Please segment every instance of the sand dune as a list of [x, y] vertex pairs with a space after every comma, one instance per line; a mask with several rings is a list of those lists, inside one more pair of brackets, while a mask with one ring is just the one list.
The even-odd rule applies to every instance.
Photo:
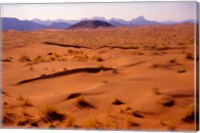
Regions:
[[194, 117], [195, 103], [195, 71], [194, 67], [195, 59], [193, 56], [194, 41], [193, 24], [184, 24], [186, 25], [135, 27], [123, 27], [108, 29], [104, 28], [84, 31], [84, 29], [76, 30], [48, 30], [28, 32], [3, 32], [3, 39], [2, 70], [3, 84], [2, 88], [3, 106], [3, 127], [57, 128], [108, 129], [147, 130], [178, 130], [180, 131], [195, 130], [196, 126]]

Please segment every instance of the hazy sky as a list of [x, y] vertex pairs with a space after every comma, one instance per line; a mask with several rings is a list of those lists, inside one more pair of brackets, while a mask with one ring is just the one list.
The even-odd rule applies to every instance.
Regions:
[[142, 15], [149, 20], [164, 21], [169, 20], [180, 21], [188, 19], [196, 19], [196, 2], [192, 1], [188, 2], [184, 1], [171, 2], [144, 2], [122, 3], [83, 3], [81, 4], [77, 3], [71, 4], [73, 3], [61, 4], [7, 4], [1, 5], [1, 17], [15, 17], [22, 20], [26, 19], [30, 20], [34, 18], [38, 18], [43, 20], [52, 19], [58, 19], [60, 18], [69, 20], [85, 18], [91, 18], [95, 16], [102, 16], [108, 19], [113, 18], [120, 18], [126, 20], [130, 20], [139, 16]]

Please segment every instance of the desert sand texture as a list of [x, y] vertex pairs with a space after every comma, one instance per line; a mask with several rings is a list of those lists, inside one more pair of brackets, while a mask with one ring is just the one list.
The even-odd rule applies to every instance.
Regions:
[[199, 60], [194, 56], [196, 46], [194, 40], [195, 36], [195, 24], [185, 23], [184, 24], [170, 25], [141, 26], [119, 27], [88, 29], [81, 29], [55, 30], [53, 29], [24, 32], [16, 31], [6, 31], [2, 32], [2, 38], [3, 42], [2, 49], [2, 105], [3, 111], [2, 116], [4, 128], [55, 128], [79, 129], [132, 130], [174, 130], [181, 131], [196, 130], [195, 113], [196, 98], [195, 71], [195, 62]]

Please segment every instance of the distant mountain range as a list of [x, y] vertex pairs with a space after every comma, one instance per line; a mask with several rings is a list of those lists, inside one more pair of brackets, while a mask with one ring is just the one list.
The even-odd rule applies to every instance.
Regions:
[[41, 29], [62, 29], [67, 28], [72, 25], [65, 22], [54, 22], [50, 23], [47, 25], [39, 23], [39, 21], [37, 22], [25, 20], [21, 20], [14, 18], [1, 18], [2, 28], [2, 30], [6, 31], [9, 30], [14, 30], [25, 31], [29, 31]]
[[[93, 28], [100, 27], [103, 25], [101, 24], [105, 24], [103, 27], [111, 25], [112, 26], [136, 26], [153, 25], [172, 24], [184, 23], [185, 22], [195, 23], [195, 20], [188, 20], [179, 22], [173, 21], [164, 21], [160, 22], [156, 21], [151, 21], [146, 19], [142, 16], [140, 16], [138, 17], [128, 21], [121, 19], [114, 18], [110, 19], [107, 19], [103, 17], [94, 17], [90, 19], [86, 18], [82, 18], [81, 20], [66, 20], [62, 19], [52, 20], [46, 20], [46, 21], [38, 19], [28, 20], [20, 20], [16, 18], [12, 18], [6, 17], [1, 18], [2, 28], [4, 31], [10, 30], [29, 31], [43, 29], [66, 29], [75, 25], [76, 28], [78, 24], [79, 25], [84, 24], [83, 28], [84, 27], [88, 27], [86, 25]], [[99, 24], [95, 24], [99, 22], [97, 21], [101, 21], [99, 26]], [[90, 21], [86, 23], [86, 21]]]

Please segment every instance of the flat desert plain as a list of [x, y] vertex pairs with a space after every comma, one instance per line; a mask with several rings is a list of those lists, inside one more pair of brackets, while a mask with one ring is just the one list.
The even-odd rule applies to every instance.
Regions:
[[2, 37], [3, 42], [2, 49], [2, 105], [3, 111], [2, 116], [4, 128], [16, 127], [19, 128], [47, 128], [90, 129], [108, 129], [114, 130], [118, 129], [127, 130], [196, 130], [195, 111], [196, 104], [195, 63], [198, 59], [194, 57], [196, 44], [195, 39], [195, 25], [190, 23], [183, 23], [185, 24], [169, 25], [141, 26], [119, 27], [88, 29], [79, 29], [57, 30], [50, 29], [31, 31], [2, 31]]

